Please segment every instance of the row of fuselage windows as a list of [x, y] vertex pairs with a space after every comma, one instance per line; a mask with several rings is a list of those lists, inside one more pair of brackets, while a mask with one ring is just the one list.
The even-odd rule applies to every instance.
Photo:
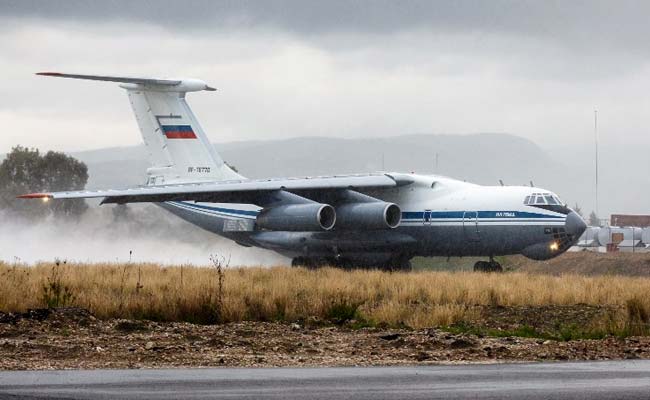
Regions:
[[525, 201], [524, 199], [524, 204], [529, 205], [563, 205], [559, 198], [549, 193], [535, 193], [527, 197], [526, 195]]

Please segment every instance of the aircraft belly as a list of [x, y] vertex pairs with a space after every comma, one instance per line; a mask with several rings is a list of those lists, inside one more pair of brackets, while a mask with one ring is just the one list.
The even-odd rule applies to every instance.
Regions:
[[417, 255], [426, 256], [476, 256], [517, 254], [527, 246], [549, 240], [544, 235], [544, 226], [506, 225], [478, 225], [477, 235], [468, 236], [467, 231], [462, 225], [405, 227], [400, 229], [404, 229], [411, 236], [415, 238], [419, 243]]

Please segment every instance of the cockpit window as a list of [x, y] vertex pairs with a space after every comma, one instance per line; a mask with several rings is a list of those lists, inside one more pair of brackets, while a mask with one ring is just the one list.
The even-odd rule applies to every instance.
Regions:
[[562, 201], [555, 195], [550, 193], [533, 193], [533, 194], [526, 196], [524, 200], [524, 204], [529, 205], [563, 205]]
[[557, 205], [558, 203], [553, 196], [549, 195], [546, 195], [545, 198], [548, 204], [553, 205]]

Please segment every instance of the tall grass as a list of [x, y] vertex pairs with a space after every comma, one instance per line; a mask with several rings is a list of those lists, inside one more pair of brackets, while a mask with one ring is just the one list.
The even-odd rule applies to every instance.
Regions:
[[444, 326], [477, 318], [477, 306], [531, 306], [580, 304], [617, 306], [631, 316], [629, 329], [638, 332], [647, 322], [650, 306], [650, 279], [614, 276], [590, 277], [571, 275], [559, 277], [519, 273], [499, 274], [436, 272], [390, 273], [375, 271], [345, 271], [329, 268], [312, 271], [299, 268], [278, 267], [270, 268], [225, 268], [220, 276], [213, 268], [166, 267], [150, 264], [59, 264], [44, 263], [33, 266], [25, 266], [0, 263], [0, 311], [21, 312], [29, 308], [46, 307], [42, 290], [52, 278], [55, 267], [57, 283], [71, 292], [70, 305], [86, 308], [101, 318], [120, 318], [209, 323], [249, 320], [269, 321], [274, 320], [296, 321], [315, 317], [339, 322], [354, 319], [397, 326], [421, 327]]

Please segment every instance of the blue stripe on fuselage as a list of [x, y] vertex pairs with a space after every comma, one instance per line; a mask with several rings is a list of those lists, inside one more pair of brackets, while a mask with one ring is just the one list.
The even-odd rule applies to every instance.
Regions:
[[[564, 219], [566, 216], [555, 216], [546, 214], [516, 211], [478, 211], [478, 219], [509, 219], [513, 218], [522, 219]], [[474, 211], [441, 211], [443, 212], [436, 211], [426, 212], [429, 216], [429, 219], [458, 219], [469, 218], [474, 219], [473, 215]], [[415, 219], [420, 220], [424, 219], [425, 211], [408, 211], [406, 212], [402, 212], [402, 218], [406, 220], [411, 220]]]
[[[555, 216], [546, 214], [516, 211], [478, 211], [478, 219], [489, 219], [495, 221], [502, 220], [509, 221], [513, 219], [524, 220], [540, 219], [549, 220], [562, 220], [566, 216]], [[254, 217], [258, 215], [258, 211], [206, 206], [200, 204], [185, 202], [170, 202], [180, 204], [188, 207], [216, 212], [233, 214], [248, 217]], [[427, 211], [430, 220], [441, 219], [456, 219], [461, 220], [464, 218], [473, 218], [473, 215], [467, 216], [465, 211]], [[402, 220], [423, 220], [425, 211], [406, 211], [402, 213]]]

